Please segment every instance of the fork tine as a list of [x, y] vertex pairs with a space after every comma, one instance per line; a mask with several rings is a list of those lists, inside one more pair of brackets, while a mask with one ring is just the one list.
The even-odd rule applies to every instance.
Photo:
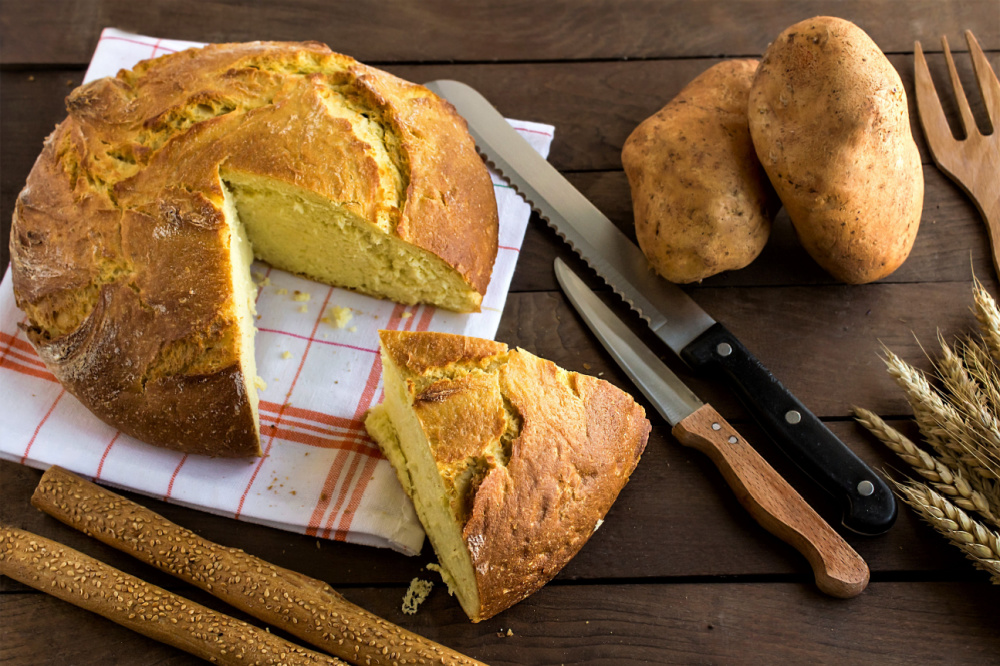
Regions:
[[941, 164], [941, 158], [945, 156], [949, 146], [954, 145], [955, 141], [930, 74], [920, 42], [916, 41], [914, 46], [915, 50], [914, 68], [915, 72], [915, 88], [918, 111], [918, 115], [933, 157], [936, 163]]
[[973, 59], [976, 76], [992, 126], [994, 134], [1000, 130], [1000, 83], [996, 74], [991, 67], [971, 30], [965, 30], [965, 36]]
[[977, 126], [956, 69], [954, 63], [946, 37], [942, 36], [942, 44], [947, 63], [950, 76], [960, 113], [962, 123], [966, 138], [979, 132]]

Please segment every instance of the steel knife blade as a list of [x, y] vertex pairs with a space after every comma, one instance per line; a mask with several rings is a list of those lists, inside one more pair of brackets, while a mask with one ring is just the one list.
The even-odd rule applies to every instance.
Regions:
[[867, 564], [805, 501], [711, 405], [705, 404], [602, 302], [564, 262], [557, 258], [555, 262], [556, 277], [568, 298], [587, 325], [620, 366], [672, 427], [672, 433], [683, 444], [701, 451], [710, 457], [719, 469], [741, 503], [762, 526], [800, 551], [813, 567], [817, 586], [826, 593], [843, 598], [855, 596], [865, 589], [870, 576]]
[[842, 524], [855, 532], [873, 535], [887, 531], [895, 521], [897, 507], [890, 487], [775, 378], [732, 333], [706, 313], [683, 290], [654, 274], [640, 249], [539, 154], [510, 125], [477, 90], [457, 81], [439, 80], [424, 85], [450, 102], [465, 119], [481, 155], [623, 300], [639, 313], [659, 338], [693, 368], [725, 378], [781, 451], [816, 483], [842, 503]]

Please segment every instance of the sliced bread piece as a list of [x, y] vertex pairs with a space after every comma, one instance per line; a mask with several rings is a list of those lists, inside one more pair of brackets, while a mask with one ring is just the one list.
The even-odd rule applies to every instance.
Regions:
[[442, 577], [474, 623], [489, 618], [530, 595], [552, 579], [589, 539], [627, 482], [645, 446], [650, 428], [643, 409], [627, 394], [603, 380], [563, 370], [551, 362], [493, 341], [439, 333], [380, 331], [386, 400], [369, 412], [365, 425], [394, 467], [419, 516], [438, 557]]

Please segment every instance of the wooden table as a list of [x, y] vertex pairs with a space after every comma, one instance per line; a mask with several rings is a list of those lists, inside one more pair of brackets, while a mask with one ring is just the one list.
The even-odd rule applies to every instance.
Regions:
[[[63, 98], [80, 81], [102, 27], [111, 26], [146, 34], [190, 40], [313, 39], [416, 82], [452, 77], [478, 87], [506, 116], [552, 123], [556, 128], [550, 161], [623, 229], [632, 227], [629, 189], [620, 164], [620, 148], [631, 130], [720, 57], [757, 57], [787, 25], [820, 14], [837, 14], [865, 28], [900, 72], [910, 98], [911, 122], [923, 158], [926, 193], [921, 230], [908, 262], [879, 284], [847, 286], [833, 282], [799, 247], [783, 214], [767, 248], [751, 267], [690, 287], [694, 299], [741, 338], [777, 376], [863, 458], [880, 469], [902, 467], [849, 418], [850, 405], [866, 405], [905, 429], [911, 412], [879, 360], [882, 343], [920, 367], [928, 367], [920, 344], [932, 349], [937, 328], [949, 336], [971, 329], [971, 280], [973, 272], [997, 293], [986, 233], [973, 204], [933, 166], [913, 111], [912, 43], [921, 39], [939, 83], [947, 80], [938, 36], [962, 50], [961, 29], [973, 28], [995, 68], [1000, 69], [1000, 4], [996, 0], [688, 1], [620, 0], [497, 3], [432, 1], [243, 3], [203, 0], [164, 2], [58, 0], [42, 3], [6, 2], [0, 12], [3, 41], [0, 201], [5, 267], [12, 206], [46, 134], [64, 115]], [[1000, 657], [999, 589], [903, 506], [891, 532], [875, 539], [844, 535], [872, 567], [871, 585], [860, 597], [844, 602], [817, 592], [803, 558], [751, 521], [706, 457], [679, 445], [647, 404], [654, 426], [645, 456], [600, 530], [552, 583], [526, 601], [482, 624], [472, 625], [440, 584], [415, 617], [399, 611], [405, 587], [433, 557], [428, 547], [419, 557], [297, 536], [140, 498], [142, 503], [215, 541], [243, 548], [272, 562], [324, 579], [356, 603], [411, 629], [490, 663], [727, 662], [996, 662]], [[189, 663], [193, 658], [4, 578], [0, 583], [0, 662], [21, 664]], [[530, 225], [498, 336], [571, 369], [600, 375], [628, 391], [636, 390], [583, 326], [553, 281], [552, 260], [560, 256], [580, 271], [585, 267], [537, 218]], [[28, 502], [40, 472], [3, 462], [0, 519], [52, 537], [142, 577], [223, 610], [221, 603], [40, 515]], [[663, 348], [667, 362], [750, 438], [829, 520], [836, 521], [837, 508], [780, 459], [729, 391], [690, 373]], [[976, 90], [967, 57], [957, 57], [967, 91]], [[645, 335], [640, 320], [616, 304], [623, 317]]]

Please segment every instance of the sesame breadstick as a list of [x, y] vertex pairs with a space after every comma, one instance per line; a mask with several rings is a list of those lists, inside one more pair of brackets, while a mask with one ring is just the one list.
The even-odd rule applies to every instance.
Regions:
[[70, 526], [200, 588], [239, 609], [347, 661], [368, 666], [434, 664], [483, 665], [477, 661], [391, 623], [347, 601], [324, 582], [268, 563], [239, 549], [218, 545], [115, 493], [87, 481], [63, 469], [54, 466], [44, 474], [32, 497], [32, 505]]
[[290, 665], [345, 664], [339, 660], [295, 645], [262, 629], [213, 610], [123, 572], [89, 556], [51, 540], [17, 528], [0, 526], [0, 573], [58, 598], [95, 613], [144, 635], [186, 651], [203, 659], [222, 664], [285, 664]]

